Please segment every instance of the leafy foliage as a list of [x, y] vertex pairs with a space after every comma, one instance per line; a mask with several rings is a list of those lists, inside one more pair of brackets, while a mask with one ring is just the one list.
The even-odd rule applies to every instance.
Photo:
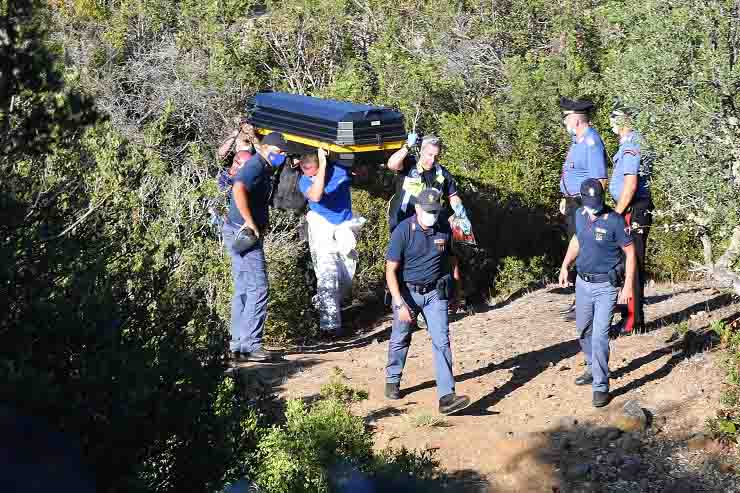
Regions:
[[[4, 0], [0, 5], [0, 223], [2, 266], [0, 270], [0, 389], [13, 405], [53, 417], [58, 426], [78, 433], [104, 491], [164, 491], [217, 489], [220, 483], [253, 468], [264, 482], [285, 490], [326, 487], [326, 467], [338, 457], [371, 471], [390, 463], [428, 473], [434, 460], [416, 455], [372, 456], [367, 432], [339, 401], [350, 397], [339, 384], [315, 408], [292, 402], [288, 427], [271, 429], [258, 451], [279, 451], [262, 470], [250, 462], [262, 423], [235, 386], [223, 376], [230, 293], [229, 262], [209, 221], [208, 207], [221, 199], [212, 178], [220, 167], [213, 150], [241, 112], [246, 98], [258, 90], [277, 89], [398, 107], [406, 114], [409, 128], [441, 135], [446, 145], [441, 160], [456, 176], [482, 248], [465, 258], [481, 292], [495, 283], [500, 296], [546, 278], [561, 257], [564, 243], [557, 207], [559, 173], [568, 143], [556, 103], [558, 95], [592, 98], [600, 107], [593, 120], [612, 152], [618, 143], [606, 130], [609, 107], [615, 95], [641, 112], [634, 123], [646, 138], [654, 168], [653, 193], [658, 209], [648, 256], [652, 276], [678, 280], [688, 275], [689, 260], [706, 261], [707, 244], [722, 249], [740, 222], [739, 68], [740, 12], [733, 0], [610, 0], [606, 2], [519, 0], [505, 2], [384, 0], [304, 0], [296, 2], [241, 0], [124, 0], [117, 2]], [[298, 239], [295, 218], [278, 212], [266, 245], [271, 288], [267, 336], [276, 343], [316, 333], [316, 317], [310, 306], [313, 284], [307, 249]], [[352, 192], [356, 212], [370, 219], [362, 236], [355, 294], [379, 293], [388, 234], [384, 213], [392, 191], [388, 173], [377, 172], [377, 182]], [[294, 452], [305, 464], [306, 476], [285, 458]], [[725, 342], [733, 355], [739, 353], [731, 337]], [[306, 449], [290, 440], [306, 436]]]
[[270, 491], [283, 492], [315, 492], [328, 491], [329, 479], [327, 475], [330, 468], [341, 460], [353, 466], [361, 466], [368, 462], [372, 454], [372, 441], [366, 432], [362, 418], [351, 415], [341, 401], [334, 399], [319, 400], [310, 408], [300, 400], [292, 400], [288, 402], [285, 426], [273, 428], [259, 443], [260, 452], [259, 469], [255, 477], [258, 483]]
[[[225, 331], [209, 302], [204, 286], [192, 282], [194, 278], [208, 277], [207, 269], [196, 269], [200, 244], [197, 240], [183, 253], [181, 246], [189, 231], [187, 210], [169, 201], [170, 210], [152, 202], [152, 196], [168, 192], [161, 185], [169, 181], [163, 162], [144, 148], [129, 145], [92, 109], [89, 99], [66, 87], [43, 43], [42, 16], [30, 2], [9, 2], [3, 5], [3, 69], [2, 132], [0, 227], [4, 262], [0, 271], [1, 307], [0, 391], [4, 401], [26, 413], [47, 416], [56, 427], [79, 436], [86, 460], [95, 472], [99, 491], [176, 491], [213, 489], [245, 466], [238, 463], [252, 445], [256, 416], [224, 374]], [[166, 119], [166, 115], [149, 131], [154, 140]], [[175, 222], [165, 220], [166, 212], [180, 219]]]
[[327, 399], [333, 399], [348, 403], [361, 401], [367, 399], [368, 395], [367, 391], [355, 389], [349, 386], [345, 382], [346, 378], [341, 368], [335, 367], [332, 372], [329, 383], [322, 385], [320, 392], [321, 397]]

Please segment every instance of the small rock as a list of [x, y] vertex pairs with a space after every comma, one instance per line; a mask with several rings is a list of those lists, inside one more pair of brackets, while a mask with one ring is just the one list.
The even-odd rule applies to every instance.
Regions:
[[571, 429], [578, 425], [578, 420], [575, 418], [571, 416], [565, 416], [560, 418], [559, 423], [559, 427], [563, 429]]
[[735, 465], [729, 462], [723, 461], [719, 463], [718, 468], [720, 472], [724, 474], [733, 473], [735, 472]]
[[687, 445], [688, 449], [692, 451], [702, 450], [708, 447], [712, 442], [711, 438], [701, 433], [699, 433], [688, 440]]
[[647, 478], [643, 478], [640, 482], [640, 491], [649, 491], [649, 488], [650, 482]]
[[621, 430], [625, 432], [644, 431], [647, 427], [647, 416], [637, 400], [629, 400], [624, 406], [621, 414], [615, 420], [614, 425]]

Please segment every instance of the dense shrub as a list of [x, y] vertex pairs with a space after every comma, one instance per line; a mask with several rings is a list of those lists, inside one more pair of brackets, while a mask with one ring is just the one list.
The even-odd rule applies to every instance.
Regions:
[[[304, 0], [297, 2], [239, 0], [94, 2], [73, 0], [38, 2], [8, 0], [0, 4], [0, 124], [0, 208], [0, 252], [5, 260], [0, 271], [0, 378], [3, 397], [20, 408], [53, 417], [54, 424], [80, 435], [88, 461], [98, 470], [101, 491], [205, 491], [251, 467], [249, 451], [259, 439], [257, 415], [223, 376], [230, 296], [229, 262], [209, 221], [208, 207], [219, 197], [212, 180], [219, 167], [213, 151], [242, 110], [246, 97], [261, 89], [277, 89], [396, 106], [406, 114], [409, 129], [441, 135], [447, 144], [441, 161], [455, 173], [482, 246], [470, 258], [481, 291], [498, 275], [497, 294], [503, 296], [547, 277], [560, 260], [565, 240], [557, 210], [559, 172], [568, 144], [556, 103], [559, 95], [593, 98], [600, 107], [593, 119], [613, 153], [618, 142], [608, 131], [607, 116], [614, 96], [641, 111], [637, 121], [654, 159], [654, 194], [658, 212], [649, 247], [652, 277], [677, 280], [687, 275], [691, 261], [697, 261], [726, 286], [734, 281], [740, 242], [739, 63], [738, 7], [733, 0], [569, 2], [566, 6], [539, 0], [476, 2], [357, 0]], [[306, 465], [306, 475], [279, 459], [258, 476], [289, 490], [305, 483], [324, 488], [328, 464], [339, 457], [369, 472], [374, 469], [367, 432], [335, 402], [327, 400], [312, 407], [293, 402], [289, 427], [272, 429], [261, 449], [293, 453], [291, 436], [306, 436], [314, 448], [296, 450]], [[267, 248], [271, 287], [267, 336], [276, 343], [315, 333], [317, 321], [309, 302], [313, 288], [307, 248], [297, 240], [295, 217], [276, 212]], [[360, 242], [361, 257], [355, 294], [362, 297], [381, 293], [383, 257], [388, 234], [384, 215], [391, 192], [388, 173], [379, 172], [376, 181], [352, 192], [356, 211], [370, 220]], [[419, 464], [399, 456], [396, 464]], [[41, 25], [53, 31], [47, 41]]]
[[367, 392], [349, 387], [344, 381], [341, 370], [336, 369], [329, 383], [322, 387], [320, 398], [311, 404], [299, 399], [288, 400], [285, 423], [271, 428], [260, 439], [256, 453], [251, 462], [253, 466], [251, 473], [256, 483], [266, 491], [282, 493], [322, 493], [330, 491], [355, 491], [371, 487], [380, 491], [436, 491], [438, 485], [430, 480], [438, 477], [438, 465], [431, 451], [410, 451], [404, 448], [374, 452], [372, 448], [372, 431], [367, 427], [363, 418], [351, 414], [351, 403], [367, 398]]

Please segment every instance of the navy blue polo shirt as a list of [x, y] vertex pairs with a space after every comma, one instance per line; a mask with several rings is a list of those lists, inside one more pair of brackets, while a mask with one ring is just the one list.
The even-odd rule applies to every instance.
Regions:
[[448, 221], [437, 222], [434, 227], [424, 230], [418, 223], [415, 215], [403, 221], [393, 230], [386, 256], [386, 260], [401, 263], [403, 281], [409, 283], [420, 285], [425, 285], [435, 282], [450, 272], [449, 258], [451, 250], [452, 233]]
[[[233, 178], [234, 183], [241, 182], [246, 186], [248, 198], [248, 204], [255, 223], [258, 228], [262, 228], [266, 226], [269, 220], [268, 205], [272, 184], [271, 178], [272, 168], [270, 164], [262, 158], [259, 154], [256, 154], [241, 167]], [[230, 195], [230, 204], [228, 220], [235, 225], [240, 226], [244, 224], [244, 219], [239, 211], [233, 198], [233, 186]]]
[[561, 193], [566, 196], [579, 196], [581, 183], [588, 178], [601, 179], [607, 179], [606, 153], [603, 142], [597, 131], [590, 126], [580, 138], [574, 138], [563, 166], [560, 184]]
[[624, 218], [619, 214], [608, 209], [603, 212], [592, 221], [589, 215], [584, 208], [579, 208], [576, 213], [576, 233], [579, 244], [579, 252], [576, 261], [576, 265], [578, 272], [590, 274], [606, 274], [622, 262], [622, 247], [626, 247], [632, 243]]

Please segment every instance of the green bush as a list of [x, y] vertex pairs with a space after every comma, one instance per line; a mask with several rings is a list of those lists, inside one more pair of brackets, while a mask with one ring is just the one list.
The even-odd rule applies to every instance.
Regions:
[[338, 367], [334, 367], [330, 379], [329, 383], [322, 385], [320, 391], [321, 398], [338, 400], [346, 403], [357, 402], [367, 399], [368, 395], [367, 391], [355, 389], [346, 384], [346, 379], [342, 369]]
[[328, 399], [319, 401], [310, 407], [301, 400], [290, 400], [287, 405], [286, 424], [282, 427], [273, 427], [259, 443], [259, 464], [255, 477], [256, 482], [269, 491], [281, 493], [306, 492], [327, 492], [329, 483], [329, 469], [341, 462], [360, 468], [365, 468], [369, 462], [372, 455], [372, 441], [362, 418], [351, 415], [343, 402], [335, 399]]
[[340, 371], [335, 371], [330, 383], [322, 387], [321, 396], [312, 405], [296, 398], [288, 401], [284, 424], [270, 428], [261, 438], [255, 455], [250, 458], [251, 469], [249, 473], [256, 483], [267, 491], [282, 493], [326, 493], [340, 484], [356, 482], [370, 482], [380, 489], [390, 485], [408, 491], [429, 491], [440, 486], [437, 480], [441, 476], [432, 450], [410, 451], [406, 449], [386, 449], [377, 453], [372, 450], [372, 434], [361, 417], [353, 415], [350, 409], [351, 403], [367, 398], [367, 392], [346, 386]]
[[736, 324], [728, 324], [720, 320], [716, 320], [711, 323], [710, 329], [719, 339], [721, 346], [725, 351], [726, 357], [724, 362], [726, 373], [726, 383], [721, 398], [722, 408], [717, 412], [717, 416], [708, 420], [707, 425], [711, 433], [721, 440], [735, 443], [738, 439], [738, 431], [740, 427], [740, 333], [737, 329]]
[[506, 257], [501, 260], [497, 276], [496, 299], [499, 301], [506, 299], [521, 290], [529, 289], [540, 283], [544, 282], [553, 275], [552, 267], [548, 270], [545, 257], [535, 257], [528, 259], [523, 259], [512, 257]]

